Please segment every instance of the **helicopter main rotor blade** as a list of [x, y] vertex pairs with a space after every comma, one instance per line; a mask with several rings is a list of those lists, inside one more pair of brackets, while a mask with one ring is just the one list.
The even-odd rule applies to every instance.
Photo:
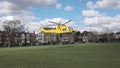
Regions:
[[70, 20], [66, 22], [62, 25], [64, 25], [72, 21], [73, 20]]
[[48, 22], [59, 25], [59, 23], [48, 21]]

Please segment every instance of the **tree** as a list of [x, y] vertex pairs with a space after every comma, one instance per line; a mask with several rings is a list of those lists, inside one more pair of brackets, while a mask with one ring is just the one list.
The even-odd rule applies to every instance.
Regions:
[[99, 37], [98, 34], [97, 30], [91, 30], [89, 34], [89, 40], [92, 42], [98, 42]]
[[75, 33], [75, 42], [81, 41], [80, 40], [80, 38], [79, 38], [81, 34], [79, 30], [78, 32]]
[[15, 32], [17, 32], [21, 30], [22, 27], [23, 29], [23, 26], [19, 20], [6, 20], [5, 22], [4, 20], [4, 25], [3, 26], [6, 33], [6, 37], [7, 35], [5, 43], [6, 41], [9, 48], [11, 45], [15, 45]]
[[107, 38], [107, 42], [110, 42], [111, 39], [110, 36], [111, 38], [110, 34], [110, 33], [114, 33], [111, 31], [113, 30], [109, 28], [105, 28], [104, 31], [105, 35], [104, 33], [106, 40]]

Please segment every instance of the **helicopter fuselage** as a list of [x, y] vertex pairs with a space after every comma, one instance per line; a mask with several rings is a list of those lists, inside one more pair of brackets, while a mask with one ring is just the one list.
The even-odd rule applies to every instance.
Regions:
[[46, 33], [58, 33], [56, 34], [67, 33], [76, 32], [76, 30], [72, 28], [65, 25], [60, 25], [55, 28], [43, 28], [42, 26], [41, 31], [41, 32]]

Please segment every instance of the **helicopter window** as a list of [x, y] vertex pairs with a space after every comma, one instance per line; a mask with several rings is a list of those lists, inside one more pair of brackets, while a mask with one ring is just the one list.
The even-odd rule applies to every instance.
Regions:
[[74, 29], [70, 27], [67, 29], [72, 30]]
[[56, 28], [45, 28], [43, 29], [48, 30], [54, 29]]
[[65, 28], [63, 28], [62, 31], [67, 31], [67, 29]]

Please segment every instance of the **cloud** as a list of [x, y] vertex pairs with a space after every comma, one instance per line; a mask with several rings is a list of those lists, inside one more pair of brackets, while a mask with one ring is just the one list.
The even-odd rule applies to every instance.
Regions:
[[57, 2], [57, 0], [4, 0], [14, 4], [20, 9], [22, 9], [28, 7], [32, 5], [43, 6], [41, 7], [48, 6], [52, 6], [56, 4]]
[[82, 13], [83, 16], [90, 17], [103, 16], [103, 14], [101, 14], [97, 11], [93, 10], [83, 10]]
[[62, 5], [63, 4], [57, 3], [55, 6], [56, 9], [61, 9]]
[[57, 4], [57, 0], [4, 0], [0, 2], [0, 10], [1, 8], [0, 14], [3, 15], [11, 15], [21, 13], [21, 11], [25, 10], [23, 11], [28, 10], [30, 11], [30, 6], [31, 8], [34, 4], [35, 5], [39, 7], [49, 7], [47, 6], [51, 7], [55, 7], [60, 8], [61, 6], [58, 2]]
[[2, 1], [1, 3], [0, 1], [0, 14], [3, 15], [9, 15], [12, 11], [12, 9], [16, 6], [11, 3], [6, 1]]
[[93, 2], [89, 1], [88, 3], [87, 1], [87, 7], [93, 9], [94, 7], [94, 6]]
[[120, 0], [100, 0], [98, 1], [94, 4], [93, 2], [89, 2], [87, 3], [87, 7], [93, 9], [93, 8], [97, 8], [110, 9], [108, 8], [116, 9], [120, 9]]
[[0, 20], [4, 21], [7, 20], [20, 20], [21, 22], [28, 23], [32, 21], [37, 21], [38, 19], [38, 17], [37, 19], [31, 11], [21, 11], [19, 14], [7, 15], [0, 17]]
[[[4, 23], [3, 22], [7, 20], [17, 20], [21, 21], [21, 25], [23, 25], [23, 27], [27, 27], [25, 26], [29, 24], [32, 22], [40, 21], [40, 19], [36, 18], [32, 13], [27, 11], [23, 11], [22, 14], [14, 15], [9, 15], [0, 17], [0, 23], [1, 21], [0, 25], [0, 29], [3, 30], [4, 30], [3, 27]], [[29, 31], [27, 29], [23, 29], [23, 31]], [[33, 28], [32, 26], [31, 28]], [[34, 25], [34, 27], [35, 27], [35, 26]], [[32, 33], [32, 30], [31, 31]]]
[[1, 8], [0, 13], [1, 18], [0, 16], [0, 23], [1, 21], [0, 25], [0, 29], [3, 30], [3, 22], [6, 20], [20, 20], [23, 25], [24, 25], [25, 29], [25, 31], [29, 31], [31, 32], [35, 31], [38, 32], [39, 30], [38, 31], [39, 27], [40, 19], [39, 19], [35, 17], [33, 12], [31, 11], [31, 7], [34, 5], [40, 7], [49, 7], [47, 6], [52, 7], [57, 7], [55, 8], [60, 9], [62, 5], [61, 4], [56, 1], [58, 0], [2, 0], [4, 1], [0, 1], [0, 10]]
[[65, 7], [64, 10], [67, 11], [73, 11], [74, 8], [71, 6], [69, 5]]
[[39, 33], [40, 31], [40, 26], [41, 26], [40, 22], [31, 22], [24, 25], [24, 27], [26, 32], [31, 32], [34, 33], [32, 32]]
[[[6, 20], [20, 20], [21, 21], [21, 25], [23, 25], [24, 29], [23, 27], [22, 31], [30, 32], [34, 32], [34, 31], [38, 33], [40, 29], [40, 20], [39, 20], [34, 16], [28, 16], [30, 15], [26, 16], [20, 16], [22, 15], [18, 16], [6, 16], [0, 17], [0, 23], [1, 21], [0, 25], [0, 29], [3, 30], [5, 29], [3, 27], [4, 23], [2, 23]], [[39, 22], [36, 22], [36, 18], [37, 20]]]
[[84, 29], [88, 30], [92, 30], [103, 31], [107, 28], [114, 31], [119, 31], [120, 30], [120, 26], [119, 28], [120, 24], [120, 19], [119, 21], [120, 15], [118, 14], [114, 16], [108, 16], [104, 14], [100, 14], [99, 11], [94, 10], [99, 8], [100, 9], [118, 9], [119, 11], [120, 7], [120, 0], [99, 0], [95, 3], [94, 3], [91, 1], [87, 2], [87, 7], [91, 9], [89, 10], [84, 10], [82, 11], [82, 15], [85, 16], [84, 23], [86, 26]]
[[93, 10], [94, 9], [90, 10], [84, 10], [82, 11], [82, 15], [85, 16], [84, 21], [83, 21], [85, 25], [85, 28], [83, 29], [88, 30], [93, 30], [102, 31], [106, 29], [104, 28], [108, 28], [114, 31], [116, 31], [120, 30], [120, 26], [119, 28], [120, 24], [120, 20], [118, 19], [120, 19], [120, 15], [119, 14], [113, 17], [112, 16], [108, 16], [103, 14], [100, 14], [99, 11]]
[[120, 26], [119, 28], [120, 24], [120, 20], [118, 19], [120, 19], [120, 15], [117, 15], [114, 17], [107, 16], [97, 17], [86, 18], [85, 17], [84, 22], [87, 28], [88, 26], [90, 30], [91, 29], [95, 29], [94, 28], [98, 30], [104, 30], [106, 28], [112, 29], [114, 31], [120, 30]]
[[3, 25], [4, 25], [4, 21], [7, 20], [13, 20], [15, 18], [12, 16], [2, 16], [4, 17], [0, 17], [0, 30], [4, 30]]
[[57, 0], [2, 0], [4, 1], [0, 1], [0, 6], [1, 12], [0, 10], [0, 15], [11, 15], [15, 14], [13, 15], [21, 13], [21, 11], [23, 11], [27, 10], [31, 11], [30, 7], [31, 8], [34, 4], [35, 5], [39, 7], [49, 7], [47, 6], [52, 7], [60, 8], [61, 6], [62, 5], [58, 3]]

